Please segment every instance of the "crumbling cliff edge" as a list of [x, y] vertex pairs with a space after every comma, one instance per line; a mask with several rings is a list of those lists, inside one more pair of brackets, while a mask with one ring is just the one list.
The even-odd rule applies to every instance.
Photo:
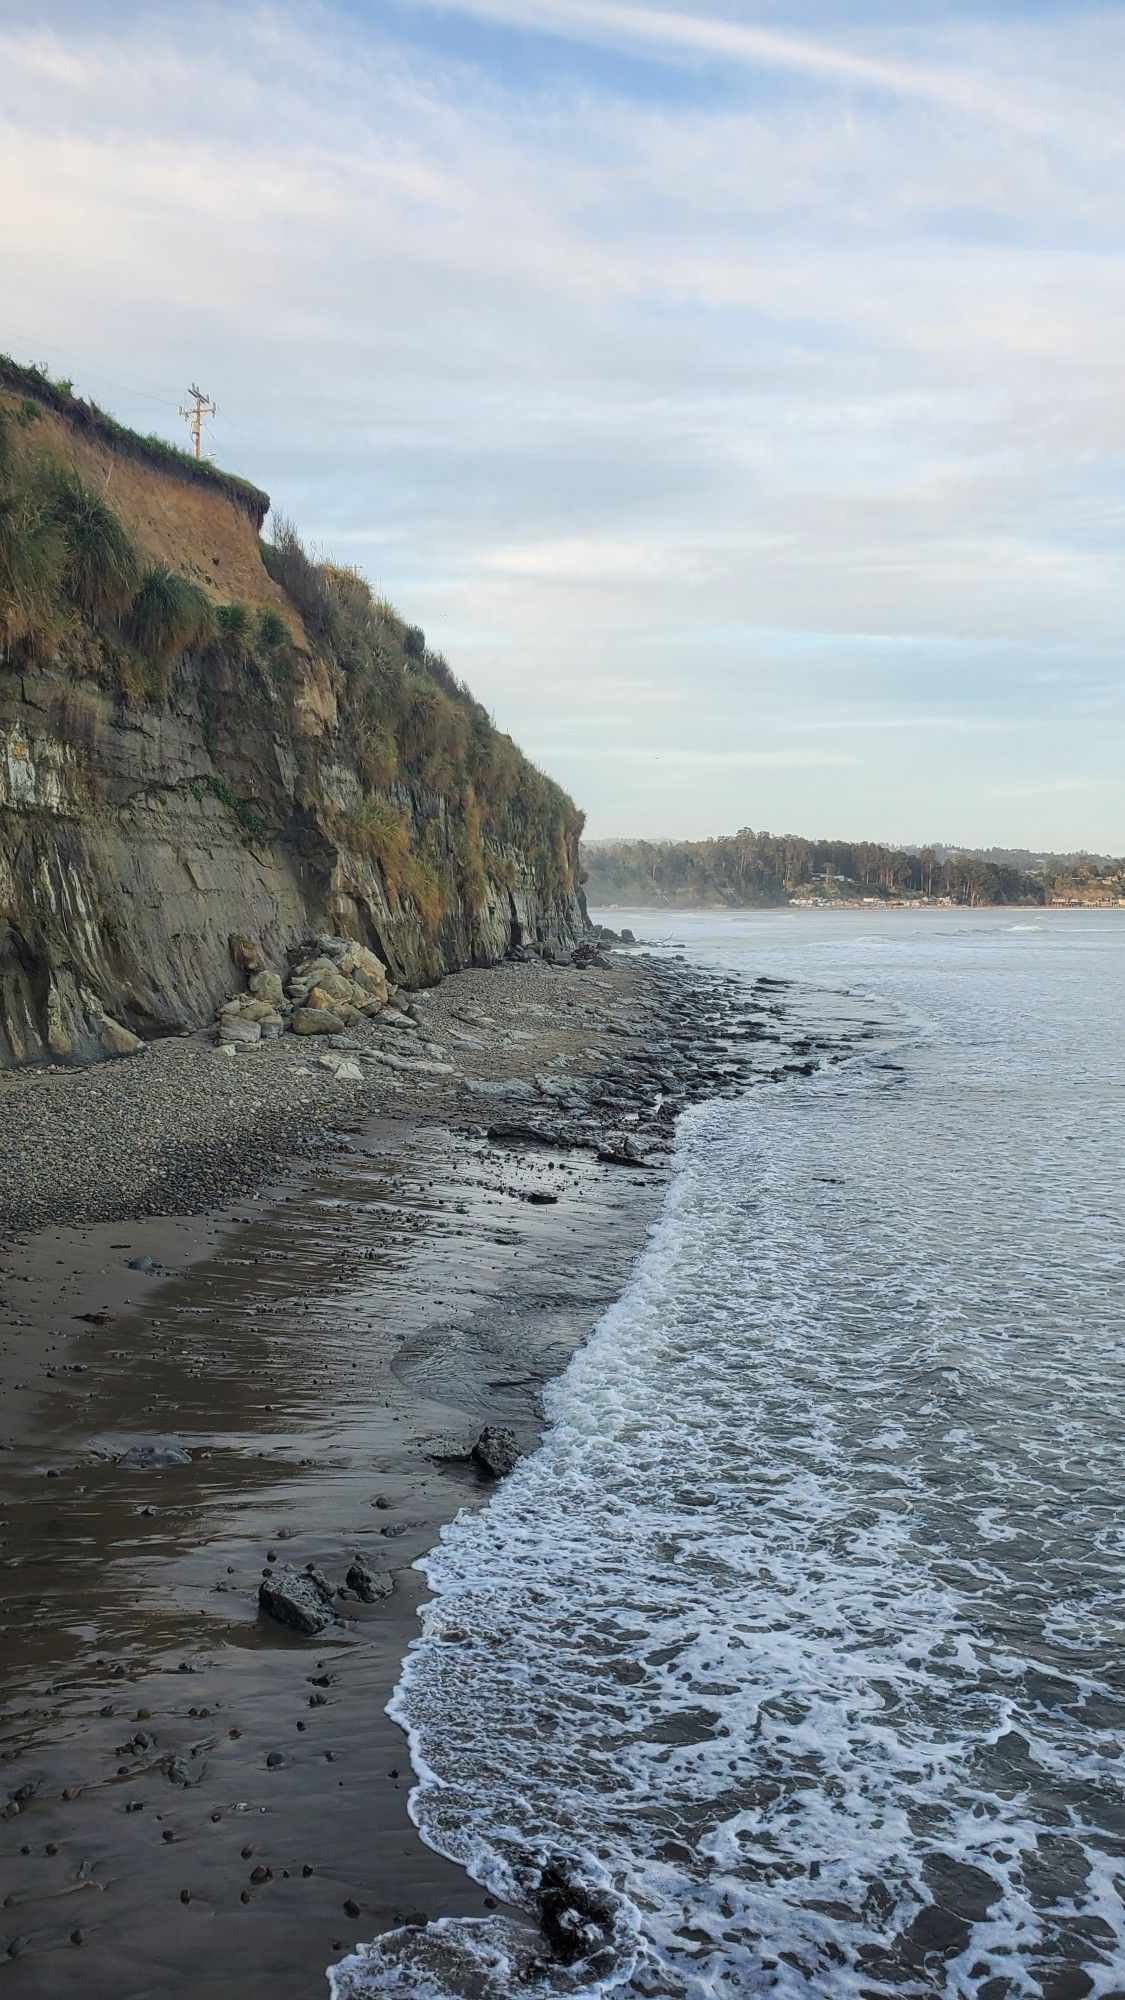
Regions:
[[123, 429], [38, 373], [0, 362], [0, 1067], [93, 1060], [127, 1051], [141, 1038], [200, 1026], [241, 982], [243, 939], [279, 971], [301, 939], [323, 932], [352, 938], [379, 957], [397, 984], [420, 987], [456, 968], [493, 963], [517, 944], [555, 955], [568, 951], [586, 926], [577, 866], [581, 816], [566, 795], [527, 761], [427, 644], [351, 571], [311, 561], [285, 522], [262, 541], [267, 496]]

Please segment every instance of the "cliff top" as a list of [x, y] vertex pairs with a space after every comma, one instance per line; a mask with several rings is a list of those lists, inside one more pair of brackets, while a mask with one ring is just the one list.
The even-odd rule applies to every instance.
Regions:
[[249, 517], [256, 531], [260, 530], [270, 507], [270, 496], [241, 477], [223, 471], [154, 435], [145, 436], [124, 426], [94, 403], [75, 396], [69, 381], [52, 379], [43, 368], [19, 363], [9, 356], [0, 354], [0, 388], [28, 398], [64, 418], [74, 429], [91, 437], [116, 454], [130, 457], [190, 482], [220, 491]]

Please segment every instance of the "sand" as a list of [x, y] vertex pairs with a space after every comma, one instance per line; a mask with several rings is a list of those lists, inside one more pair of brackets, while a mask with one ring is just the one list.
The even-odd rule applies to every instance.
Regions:
[[[400, 1921], [484, 1912], [483, 1892], [419, 1843], [405, 1814], [411, 1774], [403, 1738], [383, 1712], [415, 1628], [425, 1580], [413, 1566], [460, 1507], [483, 1504], [492, 1488], [466, 1455], [485, 1423], [510, 1425], [528, 1448], [541, 1428], [540, 1393], [619, 1290], [661, 1202], [664, 1170], [599, 1161], [595, 1146], [506, 1145], [482, 1134], [480, 1103], [451, 1082], [428, 1097], [406, 1088], [380, 1110], [349, 1097], [341, 1108], [361, 1129], [264, 1191], [199, 1215], [100, 1220], [36, 1231], [0, 1251], [3, 1565], [0, 1876], [7, 1991], [20, 2000], [198, 1995], [285, 2000], [322, 1993], [325, 1967], [353, 1945]], [[551, 1004], [529, 997], [524, 967], [445, 982], [430, 1016], [490, 1046], [473, 1061], [508, 1076], [582, 1071], [621, 1121], [651, 1062], [671, 1060], [656, 1031], [668, 999], [640, 966], [621, 963], [609, 973], [557, 975]], [[258, 1615], [257, 1588], [265, 1570], [314, 1562], [339, 1586], [354, 1555], [394, 1574], [394, 1595], [378, 1605], [337, 1597], [338, 1625], [310, 1640]], [[169, 1442], [190, 1460], [145, 1470], [117, 1463], [131, 1444]], [[107, 1167], [96, 1206], [114, 1209]], [[640, 1068], [623, 1084], [630, 1047]]]

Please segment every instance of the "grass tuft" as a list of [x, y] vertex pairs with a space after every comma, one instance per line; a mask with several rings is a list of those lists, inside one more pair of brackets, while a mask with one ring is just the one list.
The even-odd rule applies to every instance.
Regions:
[[128, 615], [127, 626], [129, 639], [149, 665], [158, 669], [166, 667], [174, 657], [211, 636], [215, 626], [215, 617], [209, 602], [200, 588], [164, 565], [156, 564], [146, 569], [142, 575]]
[[120, 519], [100, 494], [69, 469], [53, 467], [46, 476], [46, 499], [62, 538], [65, 550], [60, 582], [72, 602], [91, 619], [119, 614], [130, 604], [137, 584], [139, 565], [136, 550]]

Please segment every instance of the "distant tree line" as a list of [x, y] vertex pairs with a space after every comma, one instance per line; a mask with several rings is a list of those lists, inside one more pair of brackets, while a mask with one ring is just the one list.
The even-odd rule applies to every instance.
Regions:
[[583, 847], [588, 899], [593, 905], [770, 907], [813, 897], [840, 902], [855, 897], [948, 899], [960, 905], [1043, 904], [1044, 885], [1022, 869], [968, 854], [942, 855], [930, 847], [913, 853], [873, 843], [815, 840], [743, 829], [736, 834], [695, 842], [617, 841]]

